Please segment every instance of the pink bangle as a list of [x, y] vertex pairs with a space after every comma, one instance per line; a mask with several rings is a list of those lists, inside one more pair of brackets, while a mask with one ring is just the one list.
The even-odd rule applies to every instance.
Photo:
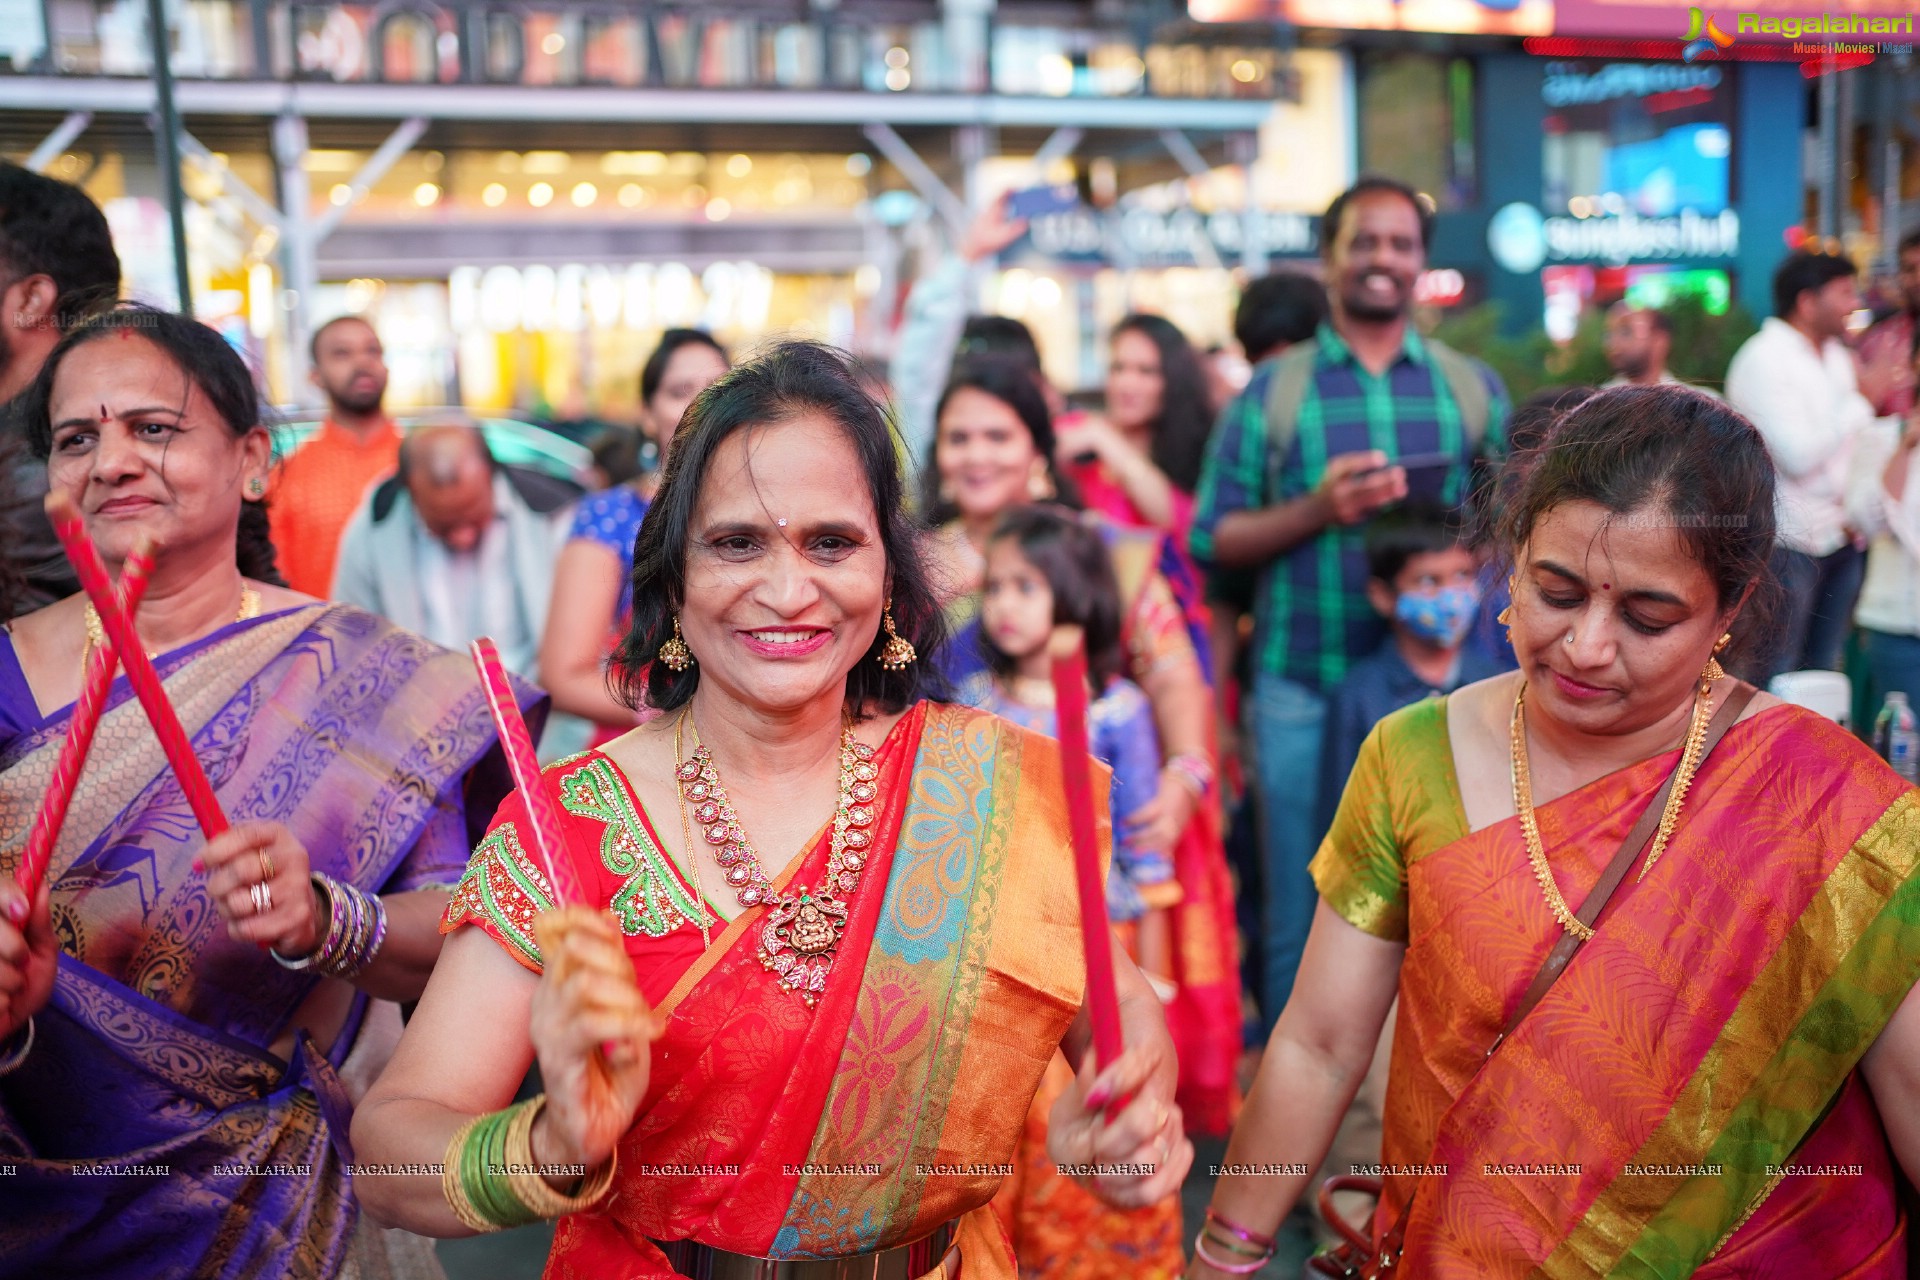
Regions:
[[1259, 1271], [1271, 1260], [1273, 1251], [1270, 1246], [1261, 1256], [1244, 1263], [1223, 1261], [1209, 1254], [1206, 1247], [1206, 1237], [1204, 1230], [1195, 1238], [1194, 1249], [1196, 1258], [1218, 1272], [1233, 1275], [1247, 1275]]
[[1244, 1242], [1270, 1250], [1276, 1247], [1277, 1241], [1275, 1237], [1255, 1232], [1242, 1226], [1209, 1207], [1206, 1211], [1205, 1217], [1208, 1223], [1220, 1227], [1229, 1234]]

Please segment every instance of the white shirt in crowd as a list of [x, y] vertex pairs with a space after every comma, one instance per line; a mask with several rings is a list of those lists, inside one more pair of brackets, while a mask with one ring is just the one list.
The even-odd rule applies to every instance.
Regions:
[[1849, 511], [1854, 527], [1871, 540], [1863, 584], [1854, 619], [1862, 627], [1889, 634], [1920, 636], [1920, 466], [1912, 466], [1901, 498], [1896, 499], [1885, 489], [1884, 472], [1898, 445], [1898, 418], [1880, 419], [1859, 441], [1853, 467]]
[[463, 652], [476, 636], [493, 638], [509, 671], [533, 671], [539, 636], [532, 634], [514, 585], [506, 504], [512, 500], [509, 484], [502, 476], [494, 478], [495, 515], [474, 549], [456, 553], [416, 519], [410, 521], [424, 622], [422, 634], [441, 646]]
[[1872, 405], [1859, 393], [1852, 354], [1840, 340], [1830, 340], [1818, 351], [1801, 332], [1777, 317], [1770, 317], [1736, 354], [1727, 371], [1726, 399], [1755, 425], [1765, 441], [1777, 469], [1777, 541], [1781, 545], [1819, 558], [1834, 553], [1846, 544], [1848, 486], [1855, 442], [1875, 421]]

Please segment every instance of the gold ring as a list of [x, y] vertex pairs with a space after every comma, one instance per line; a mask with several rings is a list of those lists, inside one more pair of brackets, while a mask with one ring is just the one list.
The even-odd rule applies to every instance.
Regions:
[[272, 904], [270, 887], [264, 883], [255, 883], [249, 887], [249, 896], [256, 915], [264, 914], [271, 910]]
[[261, 870], [261, 882], [264, 883], [271, 880], [274, 875], [274, 868], [271, 858], [265, 848], [257, 849]]

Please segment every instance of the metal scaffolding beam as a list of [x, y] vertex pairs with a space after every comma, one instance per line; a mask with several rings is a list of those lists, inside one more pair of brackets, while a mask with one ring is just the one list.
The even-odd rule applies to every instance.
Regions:
[[24, 167], [35, 173], [41, 173], [79, 137], [92, 121], [93, 113], [88, 111], [75, 111], [68, 114], [35, 148], [24, 163]]

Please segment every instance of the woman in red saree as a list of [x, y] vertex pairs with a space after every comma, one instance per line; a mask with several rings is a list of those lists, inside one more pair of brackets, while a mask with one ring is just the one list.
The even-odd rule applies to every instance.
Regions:
[[[1680, 748], [1736, 683], [1708, 665], [1729, 636], [1764, 630], [1754, 604], [1773, 534], [1773, 468], [1756, 432], [1723, 404], [1683, 388], [1609, 390], [1574, 410], [1523, 468], [1500, 530], [1515, 564], [1511, 633], [1522, 669], [1389, 716], [1370, 737], [1313, 870], [1323, 897], [1303, 968], [1230, 1148], [1229, 1163], [1295, 1165], [1278, 1176], [1223, 1179], [1192, 1275], [1211, 1276], [1244, 1236], [1270, 1233], [1298, 1196], [1362, 1075], [1396, 988], [1399, 1004], [1387, 1098], [1377, 1241], [1405, 1214], [1403, 1272], [1424, 1277], [1906, 1277], [1907, 1246], [1895, 1172], [1920, 1173], [1920, 847], [1920, 794], [1834, 724], [1760, 693], [1698, 767]], [[1559, 978], [1489, 1054], [1551, 949], [1582, 921], [1569, 920], [1670, 774], [1677, 798]]]
[[[366, 1160], [417, 1165], [445, 1159], [451, 1174], [386, 1178], [366, 1198], [374, 1216], [437, 1236], [563, 1212], [547, 1274], [663, 1278], [779, 1262], [754, 1274], [807, 1277], [810, 1261], [877, 1254], [875, 1275], [1011, 1277], [1007, 1243], [985, 1206], [1006, 1170], [1028, 1099], [1057, 1047], [1085, 1062], [1080, 940], [1054, 745], [991, 717], [923, 700], [925, 660], [940, 639], [940, 613], [916, 551], [886, 424], [836, 352], [793, 343], [722, 378], [689, 411], [640, 537], [624, 670], [653, 665], [646, 694], [662, 717], [545, 773], [565, 823], [565, 852], [601, 909], [545, 910], [555, 895], [530, 857], [521, 801], [504, 805], [446, 913], [447, 949], [397, 1054], [355, 1121]], [[1165, 1196], [1192, 1160], [1173, 1097], [1174, 1057], [1154, 995], [1131, 965], [1120, 965], [1127, 1054], [1078, 1077], [1055, 1113], [1057, 1158], [1088, 1166], [1084, 1182], [1119, 1204]], [[536, 1056], [548, 1093], [539, 1108], [497, 1113]], [[502, 1145], [474, 1156], [469, 1140], [499, 1124]], [[1095, 1113], [1131, 1097], [1105, 1125]]]

